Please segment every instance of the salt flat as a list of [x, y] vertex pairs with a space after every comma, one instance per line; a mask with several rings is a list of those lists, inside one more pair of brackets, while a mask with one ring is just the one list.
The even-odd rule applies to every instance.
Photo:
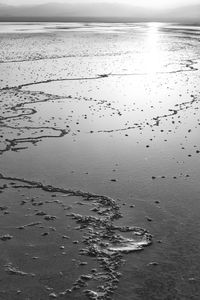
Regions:
[[0, 132], [0, 197], [0, 210], [1, 216], [0, 243], [2, 250], [0, 257], [1, 299], [47, 299], [51, 298], [81, 299], [130, 299], [130, 295], [135, 299], [199, 299], [200, 294], [199, 285], [199, 232], [200, 124], [199, 55], [200, 27], [173, 24], [151, 23], [119, 24], [78, 23], [58, 24], [8, 24], [0, 25], [0, 99], [1, 103]]

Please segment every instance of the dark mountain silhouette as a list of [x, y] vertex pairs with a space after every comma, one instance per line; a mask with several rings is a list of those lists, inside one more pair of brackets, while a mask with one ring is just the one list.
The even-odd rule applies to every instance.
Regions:
[[93, 4], [89, 3], [74, 3], [62, 4], [50, 3], [41, 5], [27, 6], [13, 6], [0, 4], [0, 21], [112, 21], [151, 21], [190, 22], [200, 22], [200, 5], [195, 5], [165, 10], [159, 10], [147, 9], [126, 4], [112, 3], [106, 3], [102, 2]]

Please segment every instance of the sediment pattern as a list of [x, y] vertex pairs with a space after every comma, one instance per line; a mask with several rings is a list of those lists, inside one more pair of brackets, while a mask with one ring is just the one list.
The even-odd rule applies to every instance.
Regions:
[[[124, 138], [131, 141], [128, 145], [134, 152], [136, 145], [141, 144], [142, 161], [151, 160], [157, 141], [167, 143], [181, 130], [180, 139], [175, 149], [183, 152], [183, 160], [174, 162], [176, 173], [168, 176], [163, 166], [162, 175], [155, 170], [147, 172], [152, 185], [168, 179], [191, 179], [192, 167], [185, 171], [179, 170], [179, 166], [192, 157], [199, 158], [200, 150], [198, 140], [188, 143], [188, 138], [198, 131], [200, 124], [199, 112], [200, 96], [198, 86], [199, 74], [199, 53], [194, 46], [199, 40], [198, 34], [190, 34], [186, 31], [163, 29], [159, 32], [145, 28], [150, 38], [150, 43], [136, 30], [132, 36], [130, 28], [121, 33], [116, 30], [108, 34], [88, 34], [55, 32], [46, 34], [36, 33], [11, 34], [7, 37], [3, 35], [0, 44], [0, 104], [1, 108], [0, 123], [0, 158], [11, 157], [17, 159], [18, 153], [31, 153], [33, 146], [44, 146], [45, 142], [63, 141], [62, 145], [69, 146], [80, 138], [87, 140], [94, 137], [102, 138], [100, 147], [108, 137], [114, 140], [111, 152], [120, 147]], [[129, 226], [119, 225], [120, 219], [124, 217], [122, 206], [118, 200], [104, 195], [73, 189], [44, 184], [40, 177], [37, 181], [4, 175], [5, 171], [0, 169], [0, 194], [2, 198], [0, 205], [1, 222], [0, 241], [2, 248], [0, 280], [2, 284], [0, 291], [0, 298], [8, 300], [17, 299], [27, 299], [30, 295], [33, 299], [62, 298], [73, 300], [83, 299], [103, 300], [112, 299], [123, 277], [123, 268], [128, 254], [139, 251], [152, 244], [153, 238], [147, 229], [135, 226], [133, 217]], [[115, 162], [109, 181], [110, 185], [118, 185], [117, 170], [119, 164]], [[156, 35], [160, 35], [157, 47], [151, 47]], [[159, 49], [162, 59], [155, 57], [154, 48]], [[130, 164], [137, 174], [136, 159]], [[146, 216], [146, 222], [153, 223], [152, 216]], [[141, 54], [136, 49], [142, 40]], [[88, 151], [95, 145], [91, 142], [88, 147]], [[158, 262], [151, 262], [150, 266], [157, 266]], [[150, 54], [154, 55], [154, 64], [150, 63], [152, 58]], [[83, 155], [80, 148], [76, 155]], [[40, 52], [37, 47], [38, 40], [40, 41]], [[135, 181], [130, 189], [134, 192]], [[160, 204], [160, 199], [155, 201], [156, 205]], [[125, 173], [129, 169], [125, 163]], [[145, 169], [153, 167], [146, 164]], [[124, 184], [129, 181], [128, 174]], [[183, 51], [187, 46], [188, 54]], [[171, 44], [171, 38], [177, 41]], [[48, 155], [48, 146], [44, 149]], [[17, 50], [12, 51], [13, 44]], [[56, 177], [53, 171], [51, 177]], [[163, 33], [167, 42], [164, 42]]]
[[[80, 290], [90, 299], [111, 299], [112, 295], [117, 288], [119, 280], [122, 275], [120, 272], [120, 268], [124, 261], [124, 255], [131, 252], [143, 250], [144, 247], [149, 246], [152, 242], [152, 236], [144, 229], [136, 227], [122, 227], [114, 225], [114, 221], [122, 217], [120, 209], [115, 200], [107, 196], [103, 196], [81, 191], [76, 191], [55, 187], [37, 182], [24, 179], [8, 177], [0, 173], [0, 181], [2, 182], [1, 191], [12, 188], [19, 191], [26, 189], [33, 190], [31, 193], [32, 197], [26, 201], [22, 200], [21, 205], [25, 205], [31, 201], [33, 207], [42, 207], [43, 210], [36, 210], [35, 215], [42, 220], [18, 226], [15, 229], [24, 230], [27, 228], [38, 227], [43, 228], [43, 222], [47, 221], [52, 222], [57, 219], [57, 216], [48, 215], [45, 211], [45, 203], [49, 203], [52, 201], [39, 201], [34, 199], [34, 189], [41, 190], [55, 197], [59, 197], [60, 195], [77, 197], [81, 197], [83, 204], [91, 201], [93, 208], [94, 216], [90, 215], [83, 215], [71, 212], [66, 214], [67, 218], [72, 218], [79, 226], [75, 229], [85, 232], [80, 243], [84, 246], [79, 249], [79, 256], [93, 257], [97, 262], [98, 269], [93, 269], [87, 274], [83, 274], [75, 281], [71, 287], [59, 292], [51, 291], [50, 298], [54, 293], [54, 298], [61, 297], [71, 294], [75, 291]], [[33, 273], [29, 273], [19, 270], [10, 262], [5, 266], [5, 270], [9, 275], [38, 277]], [[8, 242], [14, 238], [7, 231], [0, 239], [5, 242]], [[62, 200], [53, 201], [61, 206], [63, 210], [67, 210], [66, 204]], [[87, 288], [91, 286], [93, 281], [98, 287], [94, 290]], [[67, 226], [67, 222], [63, 220], [63, 227]], [[6, 206], [5, 210], [9, 215], [9, 208]], [[66, 249], [62, 245], [60, 249]], [[62, 237], [67, 239], [67, 235]], [[48, 233], [43, 235], [45, 237]], [[83, 265], [88, 263], [81, 263]], [[79, 243], [78, 241], [73, 244]]]

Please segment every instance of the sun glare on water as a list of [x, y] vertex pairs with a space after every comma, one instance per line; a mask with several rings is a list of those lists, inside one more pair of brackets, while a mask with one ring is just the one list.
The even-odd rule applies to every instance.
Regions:
[[159, 24], [157, 23], [152, 23], [149, 25], [144, 52], [143, 61], [143, 68], [144, 72], [151, 75], [161, 71], [162, 61], [162, 55], [161, 50], [159, 47]]

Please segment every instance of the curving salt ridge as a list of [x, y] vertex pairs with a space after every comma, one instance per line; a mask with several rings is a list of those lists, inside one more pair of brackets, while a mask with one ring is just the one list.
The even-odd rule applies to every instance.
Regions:
[[[115, 226], [114, 221], [122, 217], [119, 206], [114, 199], [104, 195], [100, 195], [84, 191], [60, 188], [49, 185], [45, 185], [40, 182], [32, 181], [23, 178], [11, 177], [0, 174], [0, 180], [8, 182], [12, 182], [12, 188], [19, 188], [40, 189], [49, 193], [57, 193], [74, 196], [82, 197], [84, 201], [94, 201], [97, 209], [95, 217], [94, 215], [84, 216], [80, 214], [72, 213], [68, 214], [67, 216], [75, 220], [79, 227], [79, 229], [86, 229], [82, 242], [84, 247], [80, 249], [80, 255], [92, 257], [97, 261], [100, 271], [91, 270], [89, 274], [81, 275], [74, 283], [71, 288], [60, 292], [59, 296], [66, 296], [79, 289], [90, 299], [103, 300], [110, 299], [118, 286], [119, 278], [123, 275], [119, 271], [124, 259], [124, 254], [142, 250], [147, 246], [151, 245], [152, 241], [152, 237], [145, 229], [136, 227], [124, 226]], [[11, 265], [7, 265], [5, 270], [10, 274], [23, 275], [29, 275], [22, 271], [20, 271]], [[82, 289], [88, 286], [88, 282], [94, 282], [98, 283], [98, 290]], [[40, 225], [40, 222], [23, 225], [25, 226], [31, 226]], [[131, 238], [124, 237], [122, 233], [131, 235]], [[18, 181], [21, 185], [17, 185]], [[4, 186], [4, 188], [8, 188], [8, 186]]]
[[[13, 104], [9, 107], [6, 106], [5, 115], [0, 117], [0, 129], [12, 129], [13, 131], [20, 130], [26, 131], [26, 137], [20, 137], [8, 138], [4, 139], [5, 147], [0, 149], [0, 155], [10, 150], [15, 151], [26, 149], [28, 148], [22, 144], [30, 143], [35, 144], [43, 139], [52, 138], [59, 138], [69, 134], [71, 131], [68, 124], [67, 129], [63, 128], [57, 128], [53, 126], [21, 126], [17, 125], [13, 126], [6, 123], [6, 121], [14, 120], [27, 117], [36, 114], [38, 110], [30, 108], [24, 106], [30, 104], [44, 103], [52, 100], [55, 101], [63, 99], [71, 99], [71, 96], [59, 97], [61, 96], [39, 92], [32, 92], [29, 96], [39, 95], [45, 98], [43, 99], [30, 99], [30, 101], [27, 101], [27, 92], [20, 90], [19, 88], [13, 89], [8, 93], [12, 92], [12, 96], [13, 94], [18, 93], [24, 96], [26, 100], [19, 102]], [[200, 102], [196, 95], [190, 94], [191, 100], [174, 105], [174, 108], [169, 109], [169, 113], [164, 115], [157, 116], [152, 119], [151, 118], [147, 124], [145, 121], [135, 125], [122, 128], [117, 128], [106, 130], [102, 130], [92, 131], [92, 133], [105, 133], [120, 132], [137, 129], [143, 130], [147, 125], [151, 127], [160, 125], [161, 120], [170, 117], [172, 117], [182, 111], [191, 108], [193, 104]], [[46, 134], [39, 134], [36, 136], [32, 136], [31, 130], [43, 130], [50, 131]], [[12, 112], [17, 112], [18, 114], [9, 115], [9, 113], [14, 113]], [[111, 75], [102, 75], [104, 78]], [[98, 75], [100, 77], [102, 76]]]
[[[25, 118], [32, 115], [36, 114], [38, 110], [31, 108], [25, 108], [24, 105], [30, 104], [43, 103], [52, 100], [59, 100], [63, 98], [56, 95], [47, 94], [41, 93], [37, 93], [45, 98], [41, 100], [36, 100], [24, 101], [20, 103], [16, 103], [7, 108], [7, 105], [5, 110], [6, 116], [1, 115], [0, 120], [0, 128], [5, 130], [6, 129], [11, 129], [15, 131], [18, 130], [27, 130], [30, 135], [22, 138], [11, 138], [13, 139], [5, 138], [6, 145], [4, 149], [0, 149], [0, 155], [10, 150], [17, 151], [23, 149], [27, 149], [27, 147], [18, 147], [19, 144], [30, 143], [34, 144], [38, 142], [43, 139], [50, 138], [59, 138], [64, 136], [70, 132], [70, 129], [57, 128], [53, 126], [21, 126], [17, 125], [13, 126], [6, 123], [6, 121], [11, 121], [16, 119]], [[45, 130], [52, 131], [52, 134], [48, 133], [49, 134], [41, 134], [37, 136], [31, 136], [31, 130]], [[20, 91], [13, 90], [11, 94], [20, 93]], [[16, 112], [19, 114], [9, 115], [9, 111], [11, 113]], [[26, 96], [26, 91], [21, 94]], [[53, 134], [53, 132], [57, 133], [59, 134]]]
[[[132, 73], [119, 73], [99, 74], [95, 75], [97, 76], [89, 77], [75, 77], [69, 78], [71, 77], [65, 78], [49, 79], [45, 80], [30, 82], [15, 86], [7, 86], [0, 89], [0, 91], [5, 91], [13, 89], [20, 90], [25, 87], [33, 86], [37, 85], [50, 83], [53, 82], [73, 81], [94, 80], [103, 79], [116, 76], [116, 77], [131, 76], [142, 76], [149, 75], [149, 73], [147, 72], [134, 72]], [[180, 69], [167, 71], [161, 71], [155, 73], [157, 74], [172, 74], [198, 71], [198, 68], [194, 67], [194, 65], [198, 63], [197, 61], [193, 60], [186, 60], [181, 64], [186, 68], [182, 69]]]

